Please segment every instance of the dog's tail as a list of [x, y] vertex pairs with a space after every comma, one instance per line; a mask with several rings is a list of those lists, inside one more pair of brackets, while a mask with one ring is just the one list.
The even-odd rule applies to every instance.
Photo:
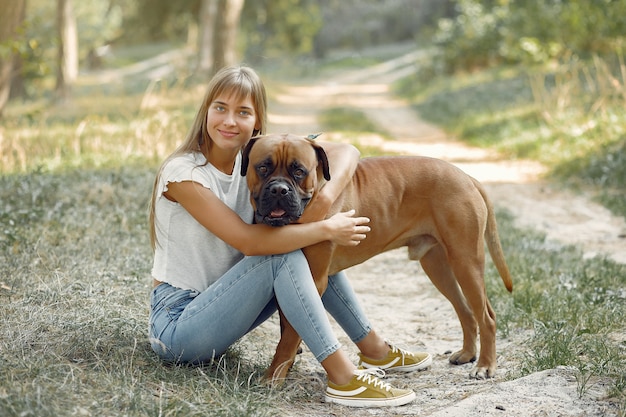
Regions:
[[511, 276], [505, 259], [504, 254], [499, 237], [497, 225], [494, 208], [484, 188], [477, 180], [473, 179], [475, 185], [479, 191], [487, 207], [488, 212], [486, 229], [485, 232], [485, 238], [490, 255], [502, 279], [505, 286], [509, 292], [512, 292], [513, 285]]

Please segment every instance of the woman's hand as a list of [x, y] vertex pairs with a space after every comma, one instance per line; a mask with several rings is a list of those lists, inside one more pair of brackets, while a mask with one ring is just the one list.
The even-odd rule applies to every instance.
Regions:
[[334, 243], [345, 246], [356, 246], [363, 240], [366, 238], [366, 233], [372, 229], [367, 225], [370, 221], [370, 219], [366, 217], [354, 217], [355, 210], [349, 210], [351, 211], [338, 213], [326, 220], [325, 221], [331, 231], [331, 236], [330, 240]]

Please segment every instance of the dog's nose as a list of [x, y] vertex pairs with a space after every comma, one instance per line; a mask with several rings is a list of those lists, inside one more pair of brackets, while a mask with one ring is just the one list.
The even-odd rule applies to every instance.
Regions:
[[275, 183], [270, 186], [269, 190], [272, 195], [277, 196], [283, 196], [288, 194], [289, 190], [288, 186], [282, 183]]

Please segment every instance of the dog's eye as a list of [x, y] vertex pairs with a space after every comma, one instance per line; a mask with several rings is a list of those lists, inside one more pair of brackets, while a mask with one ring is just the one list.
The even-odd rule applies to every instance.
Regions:
[[258, 176], [263, 179], [270, 175], [273, 170], [274, 170], [274, 166], [270, 158], [267, 159], [263, 161], [262, 161], [255, 165], [255, 170]]
[[304, 169], [300, 168], [297, 168], [293, 170], [292, 174], [294, 177], [295, 178], [299, 179], [305, 177], [306, 175], [306, 173]]

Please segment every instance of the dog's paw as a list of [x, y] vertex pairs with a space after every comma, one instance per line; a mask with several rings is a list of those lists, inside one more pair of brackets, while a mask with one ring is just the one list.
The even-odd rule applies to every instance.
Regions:
[[476, 354], [474, 353], [468, 352], [464, 350], [460, 350], [452, 354], [449, 358], [449, 363], [456, 365], [460, 365], [476, 361]]
[[275, 387], [279, 387], [283, 385], [286, 379], [288, 373], [294, 362], [293, 360], [289, 360], [276, 365], [274, 363], [267, 369], [263, 378], [266, 384]]
[[484, 379], [493, 378], [495, 375], [495, 367], [477, 366], [471, 370], [469, 377], [473, 379]]

